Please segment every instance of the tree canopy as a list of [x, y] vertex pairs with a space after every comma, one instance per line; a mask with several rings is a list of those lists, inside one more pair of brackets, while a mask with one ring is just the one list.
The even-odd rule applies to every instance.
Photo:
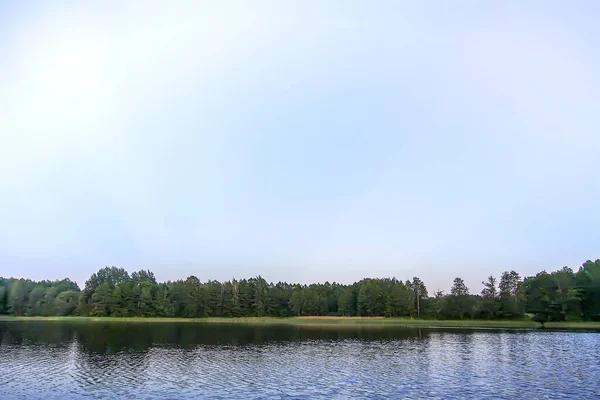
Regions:
[[439, 291], [431, 298], [424, 282], [417, 277], [404, 281], [393, 278], [368, 278], [352, 284], [320, 283], [305, 285], [282, 282], [272, 283], [259, 276], [247, 279], [234, 279], [223, 282], [213, 280], [201, 281], [196, 275], [175, 281], [158, 282], [151, 270], [140, 270], [130, 274], [123, 268], [105, 267], [90, 276], [82, 290], [68, 278], [55, 281], [33, 281], [28, 279], [0, 278], [0, 314], [36, 316], [69, 315], [96, 316], [223, 317], [271, 316], [276, 317], [301, 316], [371, 316], [452, 319], [478, 318], [483, 319], [522, 318], [527, 312], [538, 322], [573, 320], [600, 320], [600, 260], [585, 262], [576, 273], [568, 267], [549, 273], [544, 271], [524, 279], [515, 271], [506, 271], [497, 279], [491, 275], [482, 283], [484, 287], [480, 294], [472, 294], [461, 277], [455, 278], [449, 295]]

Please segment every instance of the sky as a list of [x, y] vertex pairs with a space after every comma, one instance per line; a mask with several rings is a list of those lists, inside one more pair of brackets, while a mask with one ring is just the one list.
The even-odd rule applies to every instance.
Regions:
[[69, 277], [82, 285], [92, 273], [105, 266], [153, 270], [158, 280], [172, 280], [194, 275], [204, 280], [262, 276], [269, 281], [351, 283], [366, 277], [422, 278], [430, 291], [449, 289], [455, 276], [462, 277], [473, 293], [478, 293], [486, 276], [513, 269], [526, 276], [567, 265], [575, 269], [588, 259], [600, 258], [600, 31], [598, 2], [352, 1], [310, 1], [205, 2], [183, 1], [78, 2], [5, 2], [0, 5], [0, 275], [50, 280]]

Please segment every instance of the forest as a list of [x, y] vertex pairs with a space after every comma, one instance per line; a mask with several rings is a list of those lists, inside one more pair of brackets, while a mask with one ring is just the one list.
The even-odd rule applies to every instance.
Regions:
[[543, 271], [533, 276], [522, 278], [516, 271], [507, 271], [498, 277], [490, 276], [482, 282], [484, 289], [479, 293], [472, 293], [460, 277], [455, 278], [450, 293], [437, 292], [429, 293], [424, 282], [417, 277], [404, 281], [395, 278], [365, 279], [348, 285], [328, 282], [304, 285], [282, 282], [270, 283], [261, 277], [220, 282], [215, 280], [203, 282], [195, 276], [189, 276], [184, 280], [157, 282], [153, 273], [146, 269], [129, 274], [124, 268], [106, 267], [96, 272], [86, 282], [82, 291], [71, 279], [34, 281], [28, 279], [0, 278], [0, 314], [19, 316], [53, 316], [174, 317], [235, 317], [346, 316], [372, 316], [438, 319], [518, 319], [531, 318], [543, 324], [547, 321], [600, 321], [600, 259], [593, 261], [586, 261], [575, 273], [571, 268], [565, 267], [550, 273]]

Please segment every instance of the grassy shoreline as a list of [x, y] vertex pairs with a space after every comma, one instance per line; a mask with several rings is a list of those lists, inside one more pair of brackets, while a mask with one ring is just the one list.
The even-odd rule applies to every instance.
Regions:
[[[86, 317], [74, 316], [64, 317], [52, 316], [48, 317], [6, 316], [0, 316], [0, 322], [21, 321], [42, 321], [92, 323], [100, 322], [107, 323], [183, 323], [216, 324], [279, 325], [306, 326], [326, 326], [349, 327], [363, 326], [370, 327], [410, 327], [433, 328], [512, 329], [535, 329], [541, 326], [536, 322], [524, 320], [431, 320], [396, 318], [333, 317], [296, 317], [284, 318], [262, 317], [234, 318], [218, 318], [214, 317], [202, 318], [172, 318], [150, 317]], [[546, 328], [556, 330], [600, 330], [600, 322], [550, 322], [546, 324]]]

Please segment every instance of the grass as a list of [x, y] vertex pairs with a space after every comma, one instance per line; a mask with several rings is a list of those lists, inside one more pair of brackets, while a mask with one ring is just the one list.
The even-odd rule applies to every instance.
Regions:
[[[516, 329], [532, 329], [541, 327], [538, 323], [527, 320], [435, 320], [392, 318], [344, 317], [298, 317], [284, 318], [262, 317], [236, 318], [177, 318], [133, 317], [60, 317], [56, 316], [44, 317], [26, 317], [0, 316], [0, 321], [54, 321], [88, 323], [98, 322], [131, 323], [182, 323], [215, 324], [284, 325], [300, 326], [341, 327], [363, 326], [368, 327], [408, 327], [453, 328]], [[561, 330], [600, 330], [600, 322], [546, 322], [546, 328]]]

